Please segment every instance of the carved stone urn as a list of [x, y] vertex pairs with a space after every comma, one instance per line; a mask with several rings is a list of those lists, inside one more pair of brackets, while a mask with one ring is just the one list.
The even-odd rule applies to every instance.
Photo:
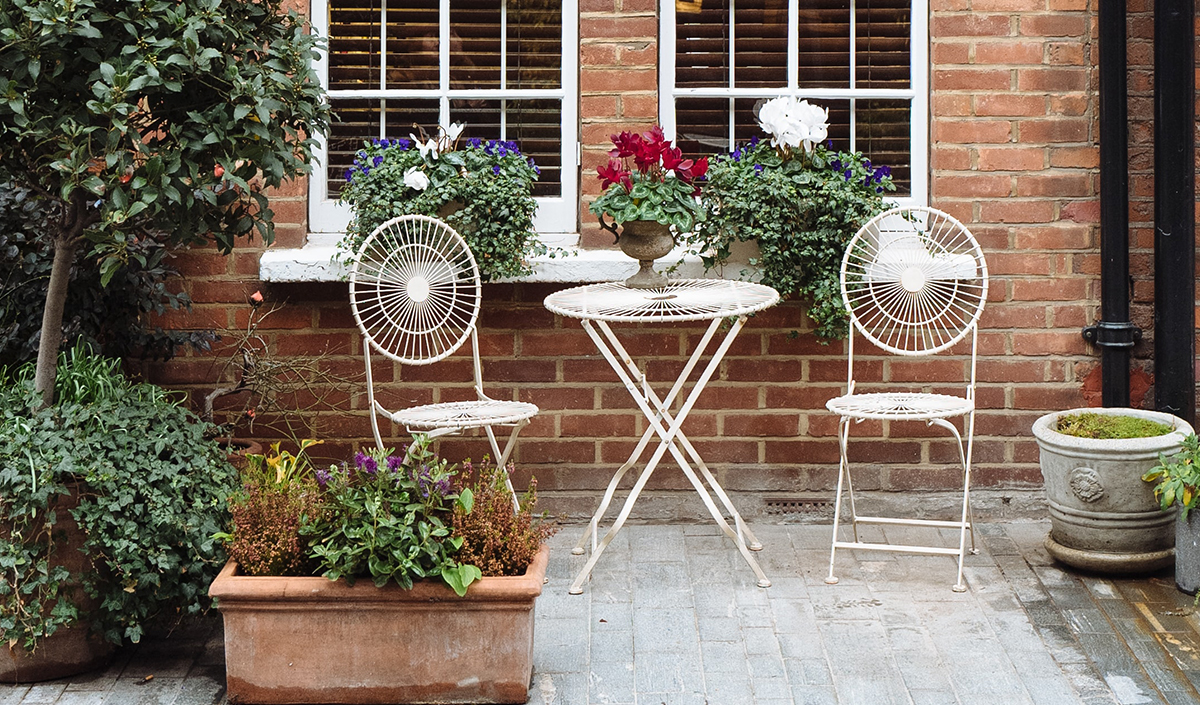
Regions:
[[622, 223], [620, 233], [601, 219], [601, 226], [616, 234], [621, 251], [641, 264], [637, 273], [625, 280], [625, 286], [636, 289], [654, 289], [666, 286], [668, 282], [667, 278], [653, 269], [654, 260], [665, 256], [672, 251], [675, 241], [668, 225], [646, 220], [635, 220]]
[[[1182, 440], [1193, 431], [1187, 422], [1170, 414], [1127, 408], [1089, 408], [1046, 414], [1033, 423], [1033, 432], [1040, 449], [1040, 459], [1052, 528], [1044, 543], [1048, 553], [1057, 560], [1070, 566], [1103, 573], [1126, 574], [1154, 571], [1171, 565], [1175, 559], [1175, 513], [1161, 511], [1150, 484], [1142, 481], [1140, 477], [1155, 465], [1161, 452], [1169, 456], [1179, 451]], [[1056, 430], [1058, 416], [1083, 412], [1141, 417], [1165, 424], [1174, 429], [1168, 434], [1146, 438], [1120, 439], [1091, 439], [1062, 434]]]

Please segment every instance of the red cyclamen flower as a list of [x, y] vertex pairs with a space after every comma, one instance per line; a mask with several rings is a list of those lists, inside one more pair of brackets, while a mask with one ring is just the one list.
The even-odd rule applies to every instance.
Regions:
[[626, 131], [616, 135], [611, 135], [610, 138], [615, 146], [609, 153], [611, 157], [623, 159], [635, 155], [638, 151], [639, 146], [642, 142], [642, 137], [637, 134]]
[[598, 175], [602, 183], [602, 188], [607, 189], [611, 184], [620, 183], [628, 192], [632, 187], [630, 173], [624, 169], [622, 163], [616, 160], [611, 160], [607, 166], [598, 169]]

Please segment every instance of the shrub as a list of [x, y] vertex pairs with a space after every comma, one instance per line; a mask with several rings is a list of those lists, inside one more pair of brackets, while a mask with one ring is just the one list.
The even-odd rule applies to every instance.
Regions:
[[[0, 538], [0, 560], [6, 576], [0, 586], [0, 627], [4, 639], [30, 648], [61, 626], [77, 621], [89, 623], [111, 642], [139, 641], [146, 624], [158, 618], [198, 613], [208, 607], [207, 587], [224, 561], [224, 553], [212, 537], [228, 520], [224, 499], [234, 490], [235, 472], [216, 443], [205, 438], [205, 427], [164, 390], [147, 384], [131, 384], [118, 375], [116, 361], [101, 362], [81, 350], [60, 360], [65, 369], [58, 405], [34, 410], [38, 401], [29, 382], [33, 369], [22, 368], [0, 399], [0, 524], [12, 528]], [[80, 504], [70, 513], [86, 534], [84, 550], [96, 567], [79, 575], [55, 566], [59, 498], [71, 493], [70, 484], [76, 485]], [[99, 602], [94, 612], [83, 614], [74, 595], [63, 587], [78, 583]]]
[[[514, 513], [511, 494], [505, 484], [505, 472], [485, 459], [478, 470], [478, 480], [469, 485], [473, 495], [473, 506], [469, 511], [461, 507], [455, 507], [453, 519], [453, 536], [462, 538], [462, 545], [456, 557], [459, 561], [477, 566], [484, 576], [511, 576], [523, 574], [532, 562], [543, 542], [555, 533], [555, 528], [534, 515], [536, 507], [536, 481], [531, 481], [529, 489], [519, 500], [519, 510]], [[472, 473], [474, 469], [468, 461], [463, 468], [464, 475]]]

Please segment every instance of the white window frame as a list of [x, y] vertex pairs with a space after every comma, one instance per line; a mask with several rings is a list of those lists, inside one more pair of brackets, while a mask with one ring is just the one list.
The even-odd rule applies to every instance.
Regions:
[[[577, 232], [578, 226], [578, 145], [579, 141], [578, 84], [579, 35], [578, 30], [578, 0], [562, 0], [562, 40], [561, 87], [557, 89], [506, 89], [506, 71], [501, 71], [501, 87], [497, 89], [452, 90], [449, 86], [450, 23], [449, 18], [450, 0], [440, 0], [439, 31], [439, 88], [419, 90], [403, 89], [338, 90], [328, 91], [330, 98], [361, 98], [386, 100], [437, 99], [440, 105], [439, 125], [450, 124], [450, 101], [456, 99], [486, 99], [490, 100], [556, 98], [561, 101], [562, 142], [561, 147], [561, 195], [557, 197], [537, 197], [538, 207], [534, 217], [534, 228], [540, 234]], [[317, 135], [314, 153], [314, 170], [309, 179], [309, 234], [327, 234], [341, 238], [351, 217], [350, 207], [327, 197], [326, 143], [323, 135]], [[311, 0], [311, 20], [315, 34], [327, 38], [329, 30], [329, 0]], [[313, 64], [323, 86], [329, 88], [328, 50], [322, 50]], [[405, 136], [381, 134], [386, 129], [382, 120], [380, 138]], [[386, 1], [381, 12], [381, 22], [386, 20]], [[507, 139], [502, 133], [495, 138]]]
[[[780, 88], [737, 88], [734, 75], [734, 87], [677, 88], [675, 84], [676, 22], [675, 0], [662, 0], [659, 46], [659, 114], [665, 135], [672, 140], [676, 137], [675, 100], [682, 97], [753, 98], [770, 98], [784, 95], [813, 100], [850, 100], [850, 151], [856, 151], [854, 107], [856, 99], [910, 99], [910, 142], [911, 192], [909, 196], [887, 199], [900, 205], [927, 205], [929, 186], [928, 162], [929, 148], [929, 109], [928, 0], [912, 0], [910, 27], [910, 86], [906, 89], [872, 89], [856, 88], [855, 53], [850, 52], [850, 88], [798, 88], [798, 63], [796, 50], [799, 40], [797, 22], [788, 21], [788, 86]], [[789, 0], [789, 20], [798, 16], [800, 0]], [[855, 0], [850, 0], [851, 31], [850, 46], [854, 46], [854, 22]], [[736, 11], [736, 0], [731, 0], [731, 11]], [[731, 130], [730, 150], [734, 149]]]

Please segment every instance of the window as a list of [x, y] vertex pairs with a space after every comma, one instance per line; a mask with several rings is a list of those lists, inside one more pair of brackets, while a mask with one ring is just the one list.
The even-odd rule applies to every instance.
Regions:
[[892, 166], [899, 198], [923, 203], [927, 193], [927, 0], [663, 0], [660, 51], [660, 114], [666, 131], [686, 153], [701, 154], [732, 150], [735, 144], [763, 134], [756, 124], [757, 107], [768, 98], [792, 94], [829, 109], [830, 138], [835, 148], [861, 151], [876, 163]]
[[463, 138], [517, 140], [524, 153], [534, 158], [542, 171], [535, 193], [540, 203], [534, 224], [540, 232], [574, 232], [577, 220], [577, 63], [578, 51], [577, 0], [312, 0], [314, 30], [328, 38], [328, 52], [316, 63], [336, 116], [327, 139], [318, 151], [319, 165], [310, 181], [310, 229], [315, 232], [341, 233], [349, 219], [349, 209], [336, 203], [345, 171], [366, 139], [405, 137], [419, 125], [433, 136], [439, 124], [466, 123]]

